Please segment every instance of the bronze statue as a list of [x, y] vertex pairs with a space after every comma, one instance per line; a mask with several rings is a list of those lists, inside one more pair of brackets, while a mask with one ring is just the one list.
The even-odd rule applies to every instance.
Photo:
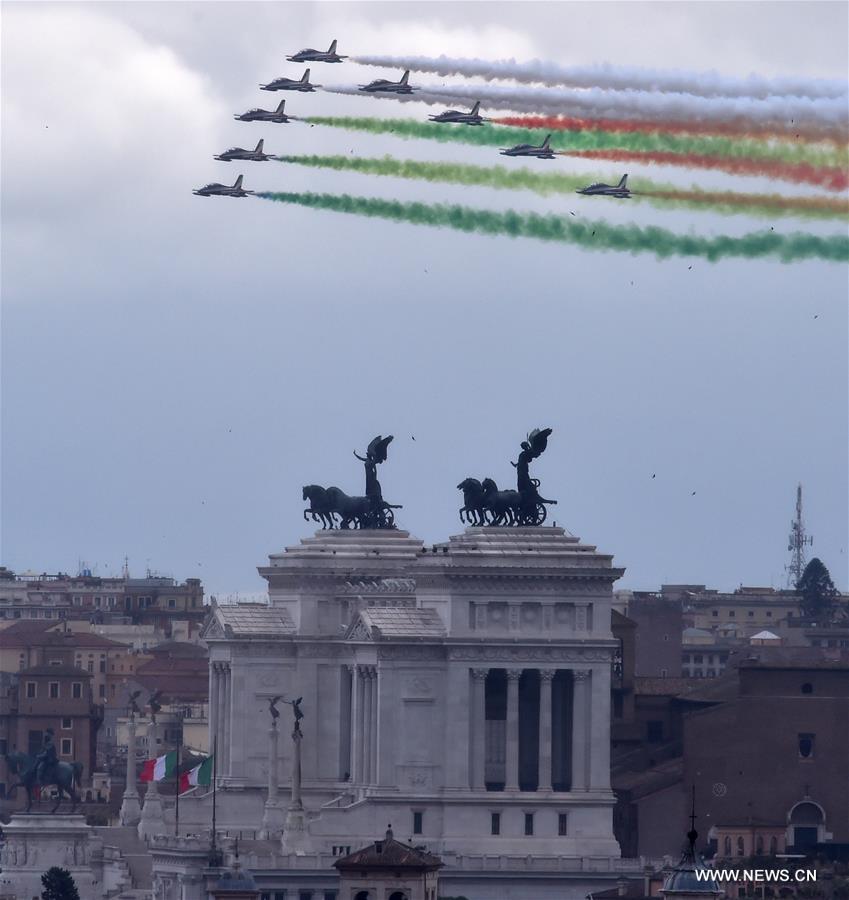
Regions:
[[276, 705], [279, 701], [283, 699], [282, 696], [279, 695], [269, 699], [269, 711], [271, 715], [272, 720], [276, 722], [280, 715], [280, 713], [276, 707]]
[[366, 480], [365, 496], [350, 496], [336, 486], [325, 488], [316, 484], [303, 486], [302, 497], [311, 504], [303, 513], [305, 521], [309, 518], [322, 524], [322, 529], [338, 527], [344, 529], [352, 527], [366, 529], [395, 528], [393, 509], [403, 508], [389, 503], [383, 499], [381, 487], [377, 477], [377, 466], [386, 461], [388, 444], [394, 439], [392, 435], [385, 437], [378, 435], [369, 443], [365, 457], [354, 451], [354, 455], [364, 463]]
[[131, 716], [139, 715], [141, 711], [140, 707], [138, 706], [137, 699], [141, 694], [143, 690], [139, 689], [130, 694], [128, 705], [128, 711]]
[[468, 477], [457, 486], [464, 494], [464, 504], [460, 511], [461, 521], [476, 526], [488, 525], [499, 526], [535, 526], [543, 524], [547, 516], [546, 505], [556, 504], [557, 501], [547, 500], [539, 494], [539, 480], [529, 476], [529, 463], [544, 453], [552, 428], [533, 430], [522, 443], [518, 461], [511, 464], [517, 469], [517, 490], [499, 490], [494, 480], [488, 477], [482, 481]]
[[156, 714], [161, 710], [162, 706], [159, 702], [159, 700], [162, 695], [162, 689], [157, 689], [150, 697], [148, 701], [148, 705], [151, 711], [151, 721], [156, 724]]

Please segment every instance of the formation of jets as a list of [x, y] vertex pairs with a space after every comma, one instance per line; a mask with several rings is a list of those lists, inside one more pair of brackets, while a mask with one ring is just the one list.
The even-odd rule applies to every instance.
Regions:
[[414, 89], [408, 82], [410, 71], [406, 70], [403, 74], [398, 82], [394, 82], [384, 79], [378, 79], [367, 85], [358, 86], [360, 91], [372, 93], [385, 93], [408, 94], [413, 93]]
[[[476, 101], [469, 112], [451, 109], [429, 116], [429, 122], [478, 126], [487, 121], [480, 113], [480, 101]], [[333, 39], [327, 51], [306, 48], [286, 57], [287, 61], [301, 63], [340, 63], [348, 57], [337, 54], [337, 40]], [[398, 82], [385, 79], [378, 79], [358, 88], [362, 92], [378, 94], [412, 94], [417, 89], [409, 84], [410, 70], [405, 70]], [[279, 77], [259, 87], [264, 91], [280, 91], [314, 92], [317, 86], [310, 82], [310, 68], [306, 68], [300, 79]], [[275, 157], [264, 152], [264, 142], [261, 138], [253, 150], [236, 146], [214, 156], [217, 161], [266, 161]], [[501, 156], [552, 159], [556, 154], [550, 147], [550, 133], [540, 145], [522, 144], [500, 150]], [[291, 118], [285, 112], [285, 98], [274, 111], [257, 108], [233, 116], [237, 121], [287, 123]], [[631, 196], [626, 173], [617, 185], [594, 183], [576, 192], [588, 196], [608, 196], [623, 199]], [[215, 196], [244, 197], [255, 193], [242, 188], [242, 174], [232, 186], [216, 183], [212, 183], [193, 191], [195, 195], [204, 197]]]
[[468, 113], [451, 109], [439, 114], [429, 117], [429, 121], [444, 123], [454, 123], [470, 125], [474, 126], [483, 124], [485, 120], [479, 113], [480, 105], [480, 101], [477, 101]]
[[242, 184], [243, 176], [239, 174], [233, 186], [230, 186], [218, 183], [211, 183], [193, 191], [193, 195], [206, 197], [213, 196], [244, 197], [251, 195], [255, 192], [253, 191], [242, 189]]
[[550, 147], [550, 141], [551, 135], [548, 134], [542, 144], [538, 146], [529, 144], [519, 144], [511, 148], [501, 149], [501, 155], [516, 157], [533, 157], [543, 159], [554, 159], [554, 153]]
[[265, 121], [279, 123], [286, 123], [290, 121], [290, 117], [286, 115], [284, 111], [286, 100], [282, 99], [276, 110], [272, 111], [256, 108], [249, 110], [245, 113], [233, 115], [235, 119], [241, 121]]
[[611, 196], [619, 198], [627, 198], [631, 196], [631, 192], [626, 185], [628, 175], [624, 174], [617, 186], [601, 183], [596, 183], [592, 184], [587, 187], [577, 191], [577, 193], [593, 196], [597, 195], [606, 196]]
[[257, 144], [255, 150], [249, 150], [239, 147], [231, 148], [227, 150], [219, 155], [214, 156], [214, 159], [227, 162], [236, 160], [243, 161], [266, 161], [274, 157], [263, 152], [264, 139], [260, 139]]
[[304, 92], [315, 92], [315, 86], [309, 81], [310, 71], [308, 67], [300, 79], [291, 79], [284, 77], [277, 78], [265, 85], [260, 85], [260, 89], [269, 91], [286, 90], [290, 90]]
[[336, 54], [337, 41], [335, 38], [331, 43], [328, 51], [324, 52], [311, 49], [312, 48], [299, 51], [291, 56], [287, 56], [287, 60], [293, 62], [316, 62], [339, 63], [347, 57]]

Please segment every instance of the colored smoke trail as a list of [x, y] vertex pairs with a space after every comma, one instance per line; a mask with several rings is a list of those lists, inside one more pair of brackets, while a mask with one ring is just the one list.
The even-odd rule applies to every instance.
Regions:
[[580, 150], [558, 151], [559, 155], [624, 162], [636, 161], [641, 163], [679, 166], [717, 170], [737, 175], [758, 176], [798, 183], [812, 184], [833, 191], [843, 191], [849, 187], [849, 170], [835, 167], [818, 167], [805, 163], [789, 163], [774, 161], [737, 158], [724, 158], [695, 154], [682, 154], [614, 150]]
[[[784, 130], [735, 124], [687, 122], [676, 122], [667, 120], [647, 121], [634, 121], [627, 119], [592, 119], [556, 116], [504, 116], [490, 119], [493, 123], [507, 126], [545, 130], [605, 131], [612, 133], [650, 133], [659, 132], [671, 134], [698, 135], [713, 135], [749, 139], [790, 139]], [[816, 134], [797, 132], [794, 137], [801, 140], [828, 141], [846, 147], [846, 134], [837, 129], [820, 131]]]
[[674, 256], [698, 256], [713, 262], [725, 258], [776, 258], [783, 262], [817, 259], [841, 262], [849, 262], [849, 237], [842, 235], [824, 237], [800, 233], [781, 235], [773, 231], [749, 233], [741, 237], [722, 235], [710, 237], [676, 234], [666, 229], [631, 225], [611, 225], [603, 221], [585, 222], [568, 217], [511, 211], [501, 212], [444, 204], [428, 204], [329, 194], [286, 192], [263, 192], [255, 195], [259, 198], [312, 208], [435, 227], [447, 227], [466, 232], [495, 236], [526, 237], [574, 244], [588, 248], [636, 253], [652, 253], [659, 258]]
[[752, 74], [744, 78], [722, 75], [715, 72], [695, 72], [651, 69], [603, 64], [576, 66], [564, 66], [537, 59], [519, 63], [514, 59], [493, 61], [476, 58], [464, 58], [378, 55], [352, 57], [352, 61], [365, 65], [403, 69], [437, 74], [441, 76], [458, 75], [469, 77], [481, 77], [486, 80], [509, 79], [524, 83], [533, 83], [578, 88], [598, 87], [619, 90], [634, 90], [683, 93], [706, 97], [746, 97], [763, 99], [774, 96], [793, 96], [813, 98], [842, 98], [847, 96], [847, 85], [844, 81], [806, 78], [795, 76], [768, 78]]
[[[464, 164], [403, 160], [387, 156], [380, 158], [365, 158], [349, 156], [292, 155], [277, 157], [280, 161], [309, 167], [451, 184], [473, 187], [479, 186], [511, 190], [529, 190], [541, 195], [570, 194], [594, 181], [602, 180], [602, 176], [575, 175], [550, 172], [537, 172], [527, 169], [508, 169], [502, 166], [487, 167]], [[849, 201], [827, 197], [784, 197], [777, 195], [681, 190], [672, 185], [661, 184], [645, 179], [631, 179], [632, 199], [639, 201], [646, 200], [658, 206], [683, 206], [725, 213], [744, 213], [766, 215], [791, 215], [821, 218], [849, 215]]]
[[329, 92], [434, 104], [456, 101], [470, 105], [479, 100], [484, 106], [530, 113], [542, 113], [599, 118], [627, 118], [646, 121], [667, 120], [769, 126], [793, 135], [806, 127], [849, 130], [849, 107], [844, 98], [816, 100], [802, 97], [771, 97], [764, 99], [738, 98], [709, 99], [686, 94], [662, 94], [639, 91], [611, 91], [595, 88], [583, 90], [466, 84], [443, 85], [431, 84], [414, 85], [412, 94], [363, 93], [349, 85], [324, 88]]
[[[553, 134], [551, 144], [556, 150], [621, 150], [724, 157], [728, 156], [810, 164], [814, 166], [839, 168], [846, 165], [847, 155], [791, 144], [749, 140], [734, 140], [723, 137], [691, 137], [667, 134], [619, 134], [600, 131], [560, 131]], [[475, 127], [450, 125], [406, 119], [379, 119], [368, 117], [307, 117], [301, 120], [308, 123], [377, 134], [389, 134], [406, 139], [417, 138], [482, 146], [505, 147], [520, 143], [541, 143], [546, 131], [490, 125]]]

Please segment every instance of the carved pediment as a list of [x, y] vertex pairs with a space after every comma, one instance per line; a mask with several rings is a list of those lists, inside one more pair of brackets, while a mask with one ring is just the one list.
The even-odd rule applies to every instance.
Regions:
[[363, 620], [359, 613], [353, 620], [349, 626], [345, 634], [345, 640], [356, 641], [372, 641], [374, 638], [368, 625]]
[[225, 632], [222, 624], [217, 617], [214, 610], [201, 630], [200, 635], [200, 640], [212, 640], [225, 638]]

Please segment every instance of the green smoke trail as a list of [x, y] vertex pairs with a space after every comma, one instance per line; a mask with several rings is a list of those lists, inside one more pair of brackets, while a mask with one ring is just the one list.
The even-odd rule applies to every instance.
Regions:
[[479, 234], [524, 237], [575, 244], [588, 248], [623, 251], [632, 253], [649, 252], [662, 259], [675, 255], [702, 257], [712, 262], [729, 257], [756, 258], [775, 257], [784, 263], [815, 258], [839, 262], [849, 262], [849, 237], [842, 235], [823, 237], [801, 233], [782, 235], [772, 232], [753, 232], [738, 238], [726, 235], [710, 237], [677, 234], [655, 226], [611, 225], [603, 221], [590, 222], [574, 220], [567, 217], [510, 211], [498, 212], [455, 205], [402, 202], [345, 195], [286, 192], [263, 192], [254, 195], [262, 199], [407, 223], [443, 227]]
[[[645, 152], [664, 152], [800, 162], [818, 166], [845, 167], [849, 161], [846, 150], [835, 151], [771, 140], [736, 139], [719, 136], [695, 136], [659, 133], [627, 133], [598, 130], [591, 131], [564, 129], [552, 132], [551, 147], [556, 150], [598, 150], [615, 149]], [[405, 139], [416, 138], [445, 142], [504, 147], [520, 143], [540, 143], [546, 134], [546, 130], [490, 125], [475, 127], [460, 127], [408, 119], [377, 119], [362, 117], [307, 117], [300, 120], [308, 123], [377, 134], [391, 134]]]
[[[515, 190], [529, 190], [542, 195], [571, 194], [593, 179], [589, 176], [506, 168], [498, 165], [489, 167], [464, 164], [424, 162], [398, 159], [388, 156], [381, 158], [362, 158], [339, 155], [290, 155], [277, 157], [278, 161], [310, 167], [427, 181]], [[845, 217], [849, 211], [849, 205], [833, 198], [801, 198], [760, 195], [704, 192], [696, 190], [685, 192], [673, 185], [659, 183], [646, 179], [631, 179], [632, 199], [648, 202], [655, 206], [701, 209], [724, 213], [744, 213], [766, 215], [792, 215], [816, 218]]]

